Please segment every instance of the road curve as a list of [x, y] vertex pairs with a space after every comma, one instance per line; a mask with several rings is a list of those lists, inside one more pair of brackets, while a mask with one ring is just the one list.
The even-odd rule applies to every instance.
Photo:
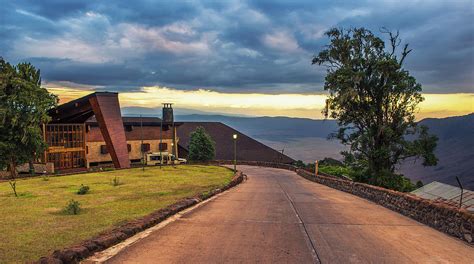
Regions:
[[244, 183], [202, 206], [190, 211], [177, 220], [162, 228], [153, 232], [147, 237], [126, 248], [106, 262], [110, 263], [285, 263], [474, 263], [474, 248], [458, 240], [383, 207], [358, 197], [306, 180], [292, 172], [286, 170], [245, 166], [238, 167], [248, 175], [248, 180]]

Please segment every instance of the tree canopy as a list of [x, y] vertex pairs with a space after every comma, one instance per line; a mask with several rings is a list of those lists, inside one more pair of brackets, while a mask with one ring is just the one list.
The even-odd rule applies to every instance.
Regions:
[[403, 176], [396, 174], [396, 167], [401, 161], [410, 157], [422, 158], [424, 166], [436, 165], [437, 159], [433, 153], [436, 147], [437, 137], [429, 134], [426, 127], [418, 126], [415, 119], [418, 104], [424, 100], [421, 94], [422, 86], [416, 80], [402, 65], [411, 51], [406, 43], [400, 50], [400, 42], [399, 33], [394, 33], [382, 28], [389, 40], [387, 47], [384, 41], [365, 28], [353, 28], [347, 30], [334, 28], [325, 33], [330, 38], [330, 43], [312, 59], [312, 64], [327, 66], [324, 89], [330, 92], [323, 113], [327, 117], [336, 119], [340, 127], [339, 131], [332, 136], [349, 146], [349, 150], [342, 153], [347, 163], [363, 171], [360, 179], [369, 183], [396, 189], [402, 189]]
[[214, 159], [215, 155], [215, 143], [212, 139], [210, 135], [206, 133], [205, 129], [202, 127], [197, 127], [195, 131], [190, 134], [189, 155], [189, 160], [193, 161], [204, 162], [209, 161]]
[[12, 177], [16, 177], [16, 165], [25, 163], [35, 158], [35, 155], [43, 152], [46, 146], [42, 136], [41, 125], [49, 121], [48, 111], [57, 105], [57, 97], [41, 87], [41, 82], [40, 71], [29, 63], [19, 63], [15, 67], [0, 57], [0, 168], [8, 167], [11, 173]]

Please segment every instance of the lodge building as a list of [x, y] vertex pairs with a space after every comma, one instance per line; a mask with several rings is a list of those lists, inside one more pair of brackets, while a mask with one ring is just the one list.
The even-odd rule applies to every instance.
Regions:
[[48, 147], [43, 156], [42, 160], [46, 163], [54, 163], [54, 170], [84, 169], [106, 163], [111, 163], [117, 168], [129, 168], [132, 163], [139, 162], [146, 153], [155, 152], [167, 152], [178, 157], [187, 157], [189, 144], [190, 133], [200, 126], [204, 127], [216, 143], [216, 159], [225, 160], [232, 159], [233, 134], [239, 134], [239, 150], [236, 158], [240, 160], [267, 161], [289, 163], [295, 162], [291, 158], [251, 138], [220, 122], [175, 122], [172, 105], [164, 104], [162, 116], [164, 120], [154, 117], [122, 117], [117, 93], [103, 92], [96, 92], [61, 105], [49, 112], [52, 118], [50, 123], [43, 125], [43, 135]]
[[[181, 123], [174, 123], [174, 126], [166, 125], [161, 128], [161, 119], [154, 117], [122, 117], [130, 162], [140, 162], [142, 157], [143, 153], [156, 152], [166, 152], [175, 154], [179, 153], [177, 149], [172, 147], [180, 141], [176, 136], [176, 129]], [[93, 166], [113, 161], [107, 149], [106, 143], [103, 137], [95, 117], [91, 117], [85, 122], [86, 130], [86, 167]]]
[[103, 163], [113, 163], [116, 168], [128, 168], [132, 162], [140, 162], [144, 153], [164, 151], [177, 155], [177, 144], [179, 140], [176, 136], [176, 128], [181, 123], [175, 123], [171, 104], [165, 104], [163, 110], [164, 121], [158, 118], [148, 117], [126, 117], [122, 118], [117, 93], [97, 92], [61, 105], [49, 112], [52, 118], [50, 123], [43, 125], [44, 138], [48, 146], [43, 158], [46, 163], [53, 163], [55, 170], [86, 168]]

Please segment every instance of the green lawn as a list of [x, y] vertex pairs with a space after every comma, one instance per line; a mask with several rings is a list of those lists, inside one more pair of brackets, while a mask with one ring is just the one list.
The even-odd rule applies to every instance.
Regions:
[[[20, 196], [15, 198], [7, 181], [0, 184], [0, 263], [11, 262], [22, 262], [34, 260], [49, 253], [53, 250], [67, 246], [91, 237], [120, 223], [142, 216], [171, 204], [182, 198], [205, 192], [224, 185], [230, 182], [233, 175], [231, 171], [225, 168], [213, 166], [194, 166], [165, 167], [147, 167], [143, 173], [142, 168], [56, 177], [51, 177], [46, 181], [41, 178], [35, 178], [17, 181], [17, 191]], [[65, 215], [62, 210], [71, 199], [79, 201], [83, 209], [79, 215]], [[91, 188], [89, 193], [85, 195], [76, 194], [81, 184], [87, 185]], [[114, 177], [119, 177], [121, 184], [115, 187], [111, 184]]]

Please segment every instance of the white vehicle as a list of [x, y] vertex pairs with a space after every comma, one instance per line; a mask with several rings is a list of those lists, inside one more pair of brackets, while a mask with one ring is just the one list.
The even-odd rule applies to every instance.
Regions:
[[169, 152], [152, 152], [154, 153], [150, 153], [146, 154], [146, 164], [149, 165], [161, 165], [159, 164], [165, 165], [169, 165], [186, 163], [187, 161], [184, 159], [176, 159], [176, 157], [172, 154], [167, 153]]
[[179, 161], [179, 164], [186, 164], [187, 163], [187, 159], [181, 158], [176, 159]]

